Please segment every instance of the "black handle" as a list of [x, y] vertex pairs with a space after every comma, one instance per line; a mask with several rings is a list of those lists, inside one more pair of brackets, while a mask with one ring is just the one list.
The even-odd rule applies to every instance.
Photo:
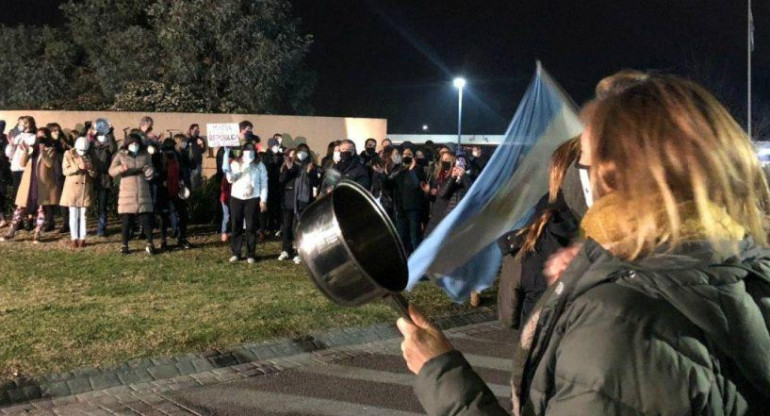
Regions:
[[384, 298], [385, 302], [402, 317], [410, 321], [411, 321], [408, 309], [409, 304], [407, 300], [399, 293], [391, 293]]

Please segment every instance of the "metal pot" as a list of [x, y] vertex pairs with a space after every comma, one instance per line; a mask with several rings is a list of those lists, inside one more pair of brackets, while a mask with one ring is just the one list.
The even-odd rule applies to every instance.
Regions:
[[331, 192], [307, 207], [297, 225], [296, 240], [298, 252], [314, 283], [324, 295], [337, 304], [345, 306], [359, 306], [382, 298], [402, 316], [408, 317], [407, 303], [400, 293], [407, 285], [408, 273], [406, 254], [395, 228], [385, 212], [367, 190], [354, 181], [342, 180]]

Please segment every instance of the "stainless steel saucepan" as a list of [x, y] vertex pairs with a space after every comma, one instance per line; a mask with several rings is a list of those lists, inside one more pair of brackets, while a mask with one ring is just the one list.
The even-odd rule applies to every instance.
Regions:
[[337, 304], [345, 306], [359, 306], [373, 301], [382, 299], [403, 316], [409, 318], [407, 302], [400, 293], [407, 286], [408, 274], [406, 254], [395, 228], [385, 212], [367, 190], [353, 181], [342, 180], [331, 192], [307, 207], [301, 217], [297, 227], [296, 240], [298, 252], [313, 281], [324, 295]]

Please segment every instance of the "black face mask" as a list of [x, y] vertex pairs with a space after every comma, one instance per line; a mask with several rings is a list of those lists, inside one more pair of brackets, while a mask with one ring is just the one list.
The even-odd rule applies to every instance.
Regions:
[[441, 162], [442, 169], [445, 170], [449, 170], [451, 167], [451, 162]]
[[371, 156], [375, 154], [375, 148], [366, 148], [366, 153]]
[[417, 164], [419, 166], [427, 166], [427, 159], [423, 158], [419, 158], [415, 160], [417, 161]]
[[411, 157], [403, 157], [403, 159], [402, 160], [404, 165], [411, 165], [413, 161], [413, 158]]
[[351, 161], [353, 156], [351, 152], [341, 152], [340, 157], [342, 162], [347, 162]]

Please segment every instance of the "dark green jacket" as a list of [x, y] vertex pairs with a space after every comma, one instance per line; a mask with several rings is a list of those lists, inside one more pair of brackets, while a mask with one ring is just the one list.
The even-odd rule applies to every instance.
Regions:
[[[517, 352], [513, 372], [514, 408], [526, 415], [770, 415], [770, 333], [770, 251], [757, 247], [750, 239], [741, 243], [740, 255], [721, 261], [708, 244], [691, 243], [668, 254], [659, 254], [635, 263], [623, 263], [590, 239], [558, 283], [545, 295], [522, 334], [523, 348]], [[417, 378], [415, 391], [429, 415], [505, 415], [494, 396], [458, 352], [453, 352], [433, 359], [424, 366]]]

